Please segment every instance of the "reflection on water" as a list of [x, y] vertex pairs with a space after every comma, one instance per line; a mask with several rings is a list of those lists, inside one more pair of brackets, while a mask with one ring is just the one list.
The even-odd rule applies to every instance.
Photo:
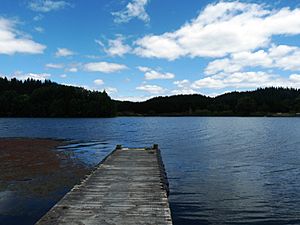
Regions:
[[[146, 146], [156, 143], [160, 145], [170, 184], [170, 202], [173, 216], [174, 224], [300, 224], [300, 118], [208, 118], [189, 117], [171, 118], [150, 117], [146, 118], [79, 119], [0, 119], [0, 137], [26, 137], [55, 138], [73, 140], [72, 144], [57, 149], [72, 159], [78, 164], [90, 168], [95, 165], [119, 143], [129, 147]], [[5, 189], [0, 196], [0, 200], [8, 198], [12, 193]], [[33, 208], [38, 208], [42, 203], [29, 201]], [[1, 203], [0, 214], [7, 208]], [[51, 198], [47, 202], [51, 205], [57, 199]]]
[[60, 152], [66, 155], [70, 158], [74, 160], [76, 160], [77, 163], [82, 164], [85, 166], [93, 168], [95, 166], [107, 155], [112, 151], [115, 146], [109, 145], [108, 143], [95, 141], [90, 141], [92, 142], [86, 142], [72, 143], [67, 145], [61, 146], [57, 148], [58, 152]]

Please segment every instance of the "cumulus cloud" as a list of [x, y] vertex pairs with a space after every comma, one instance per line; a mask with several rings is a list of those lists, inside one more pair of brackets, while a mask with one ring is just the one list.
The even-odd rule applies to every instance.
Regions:
[[186, 53], [184, 49], [173, 39], [172, 34], [167, 33], [161, 36], [148, 35], [136, 41], [135, 43], [136, 47], [133, 52], [139, 56], [151, 58], [155, 57], [156, 58], [165, 58], [169, 60], [173, 60], [182, 56], [186, 55]]
[[44, 52], [46, 46], [38, 43], [32, 40], [28, 36], [22, 35], [21, 36], [22, 32], [16, 29], [16, 21], [11, 20], [0, 17], [0, 54], [4, 54], [11, 55], [17, 53], [40, 54]]
[[144, 75], [146, 80], [164, 79], [172, 79], [176, 76], [172, 73], [168, 73], [170, 72], [164, 73], [162, 73], [147, 67], [138, 67], [138, 68], [140, 71], [145, 73], [145, 75]]
[[52, 11], [56, 11], [64, 8], [71, 5], [68, 2], [60, 0], [33, 0], [28, 3], [28, 7], [32, 10], [38, 12], [44, 13]]
[[100, 86], [104, 84], [104, 81], [101, 79], [96, 79], [95, 81], [94, 79], [94, 84]]
[[133, 19], [133, 18], [137, 18], [147, 23], [150, 21], [150, 18], [145, 9], [146, 6], [149, 1], [150, 0], [131, 0], [133, 1], [129, 2], [123, 10], [117, 12], [113, 12], [112, 14], [115, 18], [114, 17], [114, 22], [119, 23], [126, 23]]
[[264, 50], [260, 50], [253, 52], [240, 52], [231, 54], [229, 58], [218, 59], [213, 61], [209, 63], [205, 70], [205, 74], [210, 75], [215, 74], [221, 72], [229, 73], [241, 71], [245, 68], [250, 67], [276, 68], [287, 70], [300, 70], [300, 60], [299, 62], [300, 54], [300, 48], [294, 46], [280, 45], [278, 46], [274, 45], [266, 51]]
[[131, 51], [131, 47], [128, 45], [123, 43], [125, 38], [122, 36], [120, 35], [115, 39], [108, 40], [108, 45], [106, 48], [105, 45], [100, 40], [96, 40], [96, 44], [97, 42], [103, 49], [106, 54], [110, 56], [122, 56], [125, 54], [130, 52]]
[[227, 74], [225, 73], [221, 73], [208, 77], [198, 80], [192, 83], [191, 87], [195, 89], [202, 89], [204, 88], [213, 89], [236, 88], [234, 89], [245, 88], [254, 88], [275, 86], [277, 87], [282, 86], [300, 88], [300, 76], [297, 74], [293, 74], [286, 78], [282, 77], [278, 75], [266, 72], [260, 71], [255, 72], [236, 72]]
[[85, 71], [92, 72], [96, 72], [109, 73], [118, 72], [122, 70], [127, 69], [127, 66], [122, 64], [113, 63], [105, 62], [95, 62], [91, 63], [88, 63], [83, 66]]
[[269, 51], [269, 57], [274, 60], [273, 61], [273, 66], [284, 70], [290, 70], [299, 71], [300, 69], [300, 60], [299, 62], [300, 54], [300, 49], [299, 47], [283, 45], [279, 45], [281, 46], [273, 46]]
[[136, 47], [133, 51], [138, 55], [144, 57], [149, 57], [164, 58], [169, 60], [173, 60], [183, 56], [196, 57], [223, 57], [229, 54], [246, 51], [252, 51], [256, 49], [268, 46], [271, 42], [272, 36], [277, 35], [293, 35], [300, 34], [300, 9], [283, 8], [278, 10], [269, 10], [266, 6], [253, 3], [244, 3], [237, 1], [232, 2], [221, 2], [208, 5], [204, 10], [199, 13], [198, 17], [173, 32], [167, 32], [160, 35], [148, 35], [140, 39], [135, 42]]
[[183, 80], [175, 81], [172, 83], [174, 84], [179, 88], [189, 88], [190, 86], [190, 81], [186, 79]]
[[67, 72], [75, 73], [78, 72], [78, 68], [76, 67], [69, 67], [71, 68], [67, 68], [66, 71]]
[[64, 57], [71, 56], [75, 54], [76, 53], [66, 48], [58, 48], [55, 54], [56, 57]]
[[61, 69], [65, 66], [62, 64], [49, 63], [45, 65], [46, 68], [53, 69]]
[[114, 94], [118, 92], [118, 89], [114, 87], [105, 87], [104, 90], [105, 92], [106, 90], [107, 94], [112, 95], [110, 94]]
[[141, 85], [135, 88], [138, 90], [145, 91], [152, 94], [162, 94], [166, 91], [163, 87], [156, 85], [142, 84], [144, 85]]
[[172, 79], [176, 76], [172, 73], [163, 73], [153, 70], [146, 72], [145, 75], [145, 79], [147, 80], [162, 79]]
[[140, 70], [142, 72], [146, 72], [151, 71], [151, 68], [142, 66], [138, 66], [140, 67], [137, 67], [139, 71]]
[[294, 83], [298, 84], [298, 88], [300, 85], [299, 86], [300, 82], [300, 74], [293, 74], [289, 76], [289, 80]]
[[186, 79], [182, 80], [174, 81], [173, 84], [177, 86], [177, 88], [171, 91], [171, 93], [176, 95], [181, 94], [194, 94], [197, 92], [190, 86], [192, 85], [190, 81]]
[[12, 76], [14, 78], [16, 78], [20, 80], [32, 79], [37, 80], [41, 80], [43, 81], [50, 78], [51, 75], [47, 73], [24, 73], [20, 71], [16, 71]]

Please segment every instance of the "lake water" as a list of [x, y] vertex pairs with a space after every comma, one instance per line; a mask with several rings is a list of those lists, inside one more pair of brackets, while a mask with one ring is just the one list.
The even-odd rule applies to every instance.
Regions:
[[[83, 163], [92, 166], [97, 164], [117, 143], [128, 147], [147, 146], [158, 143], [161, 149], [170, 185], [170, 202], [174, 224], [300, 224], [300, 118], [266, 118], [170, 117], [158, 117], [136, 118], [119, 117], [121, 118], [98, 119], [0, 119], [0, 137], [29, 137], [65, 139], [77, 141], [78, 143], [63, 148], [69, 151], [74, 151], [74, 156]], [[35, 207], [40, 207], [37, 203]]]

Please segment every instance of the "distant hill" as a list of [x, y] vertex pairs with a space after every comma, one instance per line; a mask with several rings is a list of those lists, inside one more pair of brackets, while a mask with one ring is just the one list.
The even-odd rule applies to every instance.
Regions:
[[89, 91], [82, 88], [62, 85], [46, 80], [44, 82], [30, 79], [23, 81], [15, 79], [8, 80], [7, 78], [0, 78], [0, 116], [3, 117], [111, 117], [116, 115], [116, 106], [114, 101], [109, 97], [105, 91], [103, 92]]
[[300, 112], [300, 90], [291, 88], [279, 88], [272, 87], [268, 88], [260, 88], [254, 91], [236, 92], [227, 93], [213, 98], [197, 94], [189, 95], [179, 95], [164, 97], [156, 97], [143, 102], [133, 103], [135, 102], [121, 101], [116, 101], [119, 115], [189, 115], [212, 116], [281, 116], [297, 115], [297, 112]]

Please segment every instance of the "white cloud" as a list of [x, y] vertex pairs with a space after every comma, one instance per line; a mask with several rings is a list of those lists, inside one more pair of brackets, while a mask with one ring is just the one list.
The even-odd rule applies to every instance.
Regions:
[[47, 13], [45, 12], [56, 11], [71, 5], [68, 2], [60, 0], [33, 0], [28, 3], [28, 7], [32, 10], [38, 12]]
[[196, 94], [197, 92], [195, 90], [191, 89], [175, 89], [171, 91], [172, 95], [187, 95]]
[[43, 33], [44, 32], [44, 28], [40, 27], [35, 27], [35, 29], [34, 27], [35, 31], [40, 32], [38, 33]]
[[149, 1], [150, 0], [132, 0], [132, 2], [128, 3], [125, 9], [122, 10], [118, 12], [113, 12], [112, 15], [115, 16], [114, 21], [114, 22], [119, 23], [126, 23], [130, 21], [131, 19], [136, 18], [137, 18], [147, 23], [150, 21], [150, 18], [145, 9], [146, 6]]
[[123, 43], [124, 39], [124, 37], [120, 35], [115, 39], [108, 40], [108, 47], [104, 47], [106, 46], [99, 40], [96, 40], [96, 44], [97, 43], [102, 47], [103, 47], [105, 53], [110, 56], [122, 56], [125, 54], [130, 52], [131, 51], [131, 47], [128, 45]]
[[269, 57], [274, 59], [274, 67], [280, 68], [284, 70], [300, 71], [300, 48], [298, 47], [283, 45], [279, 45], [281, 46], [274, 46], [270, 49], [269, 53]]
[[74, 52], [66, 48], [58, 48], [55, 54], [56, 57], [64, 57], [71, 56], [75, 54]]
[[71, 63], [66, 67], [65, 68], [65, 72], [75, 73], [79, 71], [79, 69], [83, 68], [82, 67], [82, 63]]
[[184, 80], [174, 81], [173, 84], [177, 86], [177, 89], [172, 90], [171, 93], [176, 95], [181, 94], [195, 94], [196, 92], [191, 86], [191, 82], [189, 80], [185, 79]]
[[174, 84], [179, 88], [189, 88], [190, 86], [190, 81], [186, 79], [178, 81], [174, 81], [173, 84]]
[[46, 68], [53, 69], [61, 69], [65, 66], [62, 64], [49, 63], [45, 65]]
[[94, 79], [94, 84], [100, 86], [104, 84], [104, 81], [101, 79], [96, 79], [95, 81]]
[[43, 45], [33, 41], [28, 36], [22, 35], [21, 36], [22, 32], [16, 29], [16, 21], [10, 20], [0, 17], [0, 54], [4, 54], [11, 55], [17, 53], [40, 54], [44, 52], [46, 46]]
[[147, 72], [153, 70], [151, 68], [142, 66], [138, 66], [140, 67], [136, 67], [142, 72]]
[[74, 67], [69, 67], [71, 68], [67, 68], [66, 71], [67, 72], [75, 73], [78, 72], [78, 68]]
[[58, 48], [55, 54], [56, 57], [64, 57], [71, 56], [75, 54], [74, 52], [66, 48]]
[[277, 35], [291, 35], [300, 34], [300, 8], [292, 9], [286, 8], [269, 10], [266, 6], [252, 3], [242, 3], [238, 1], [232, 2], [222, 2], [208, 5], [204, 10], [199, 13], [198, 17], [187, 23], [177, 30], [173, 32], [167, 32], [160, 35], [148, 35], [140, 39], [135, 42], [136, 47], [134, 51], [137, 55], [144, 57], [148, 57], [165, 58], [169, 60], [173, 60], [183, 56], [196, 57], [222, 57], [232, 53], [252, 51], [259, 48], [268, 46], [271, 42], [272, 36]]
[[145, 75], [145, 79], [147, 80], [162, 79], [172, 79], [176, 76], [172, 73], [161, 73], [157, 71], [153, 70], [146, 72]]
[[91, 59], [99, 59], [102, 57], [95, 55], [85, 55], [86, 58]]
[[166, 91], [163, 87], [156, 85], [150, 85], [144, 84], [135, 88], [138, 90], [145, 91], [150, 93], [153, 94], [161, 94], [165, 92]]
[[67, 75], [65, 74], [61, 74], [60, 77], [63, 78], [67, 78]]
[[16, 71], [12, 76], [12, 77], [22, 80], [31, 79], [38, 80], [42, 80], [42, 81], [50, 78], [51, 75], [47, 73], [24, 73], [20, 71]]
[[275, 86], [277, 87], [281, 86], [282, 87], [291, 87], [300, 88], [300, 76], [297, 74], [290, 75], [287, 79], [278, 75], [260, 71], [257, 72], [236, 72], [227, 74], [225, 73], [221, 73], [208, 77], [198, 80], [192, 83], [191, 87], [195, 89], [216, 89], [233, 88], [237, 89], [244, 88], [254, 88]]
[[143, 67], [139, 66], [141, 67], [137, 67], [140, 71], [145, 73], [145, 75], [144, 75], [146, 80], [164, 79], [172, 79], [176, 76], [172, 73], [168, 73], [170, 72], [164, 73], [162, 73], [152, 69], [148, 67]]
[[[223, 80], [219, 79], [216, 77], [208, 77], [195, 81], [192, 85], [192, 87], [196, 89], [204, 88], [217, 89], [221, 89], [226, 87], [227, 86], [223, 83], [226, 83], [226, 81], [224, 82]], [[228, 86], [230, 86], [229, 84]]]
[[289, 79], [291, 82], [300, 84], [300, 74], [293, 74], [289, 76]]
[[114, 99], [116, 100], [125, 101], [138, 102], [142, 102], [152, 98], [156, 96], [154, 95], [150, 95], [152, 96], [115, 96]]
[[223, 58], [225, 59], [221, 59], [215, 60], [209, 63], [205, 70], [205, 74], [208, 75], [216, 74], [217, 73], [221, 71], [227, 72], [231, 73], [232, 72], [240, 71], [241, 70], [243, 66], [241, 65], [236, 64], [231, 62], [231, 60], [227, 58]]
[[230, 73], [242, 71], [245, 67], [254, 67], [273, 68], [277, 68], [285, 70], [300, 70], [300, 60], [299, 62], [300, 54], [300, 48], [292, 46], [282, 45], [277, 46], [273, 45], [268, 51], [259, 50], [255, 52], [240, 52], [231, 54], [229, 58], [218, 59], [213, 61], [209, 63], [205, 70], [205, 74], [210, 75], [215, 74], [221, 72]]
[[153, 58], [151, 57], [161, 58], [165, 58], [171, 60], [173, 60], [177, 58], [186, 54], [183, 48], [179, 45], [174, 40], [171, 34], [168, 33], [160, 36], [155, 36], [149, 35], [137, 40], [134, 45], [138, 46], [134, 49], [134, 53], [140, 56], [144, 57]]
[[122, 64], [111, 63], [107, 62], [96, 62], [92, 63], [88, 63], [84, 65], [84, 69], [89, 72], [95, 72], [110, 73], [117, 72], [122, 70], [127, 69], [127, 66]]
[[214, 61], [210, 62], [204, 72], [208, 75], [215, 74], [221, 71], [223, 71], [229, 73], [241, 71], [244, 67], [257, 67], [255, 66], [271, 67], [273, 63], [273, 61], [263, 49], [253, 53], [251, 52], [245, 52], [233, 53], [230, 58], [219, 59]]
[[112, 95], [110, 94], [114, 94], [118, 92], [118, 89], [113, 87], [105, 87], [104, 90], [108, 93], [106, 94]]
[[35, 21], [39, 21], [43, 19], [45, 17], [41, 14], [38, 15], [33, 17], [34, 22]]

